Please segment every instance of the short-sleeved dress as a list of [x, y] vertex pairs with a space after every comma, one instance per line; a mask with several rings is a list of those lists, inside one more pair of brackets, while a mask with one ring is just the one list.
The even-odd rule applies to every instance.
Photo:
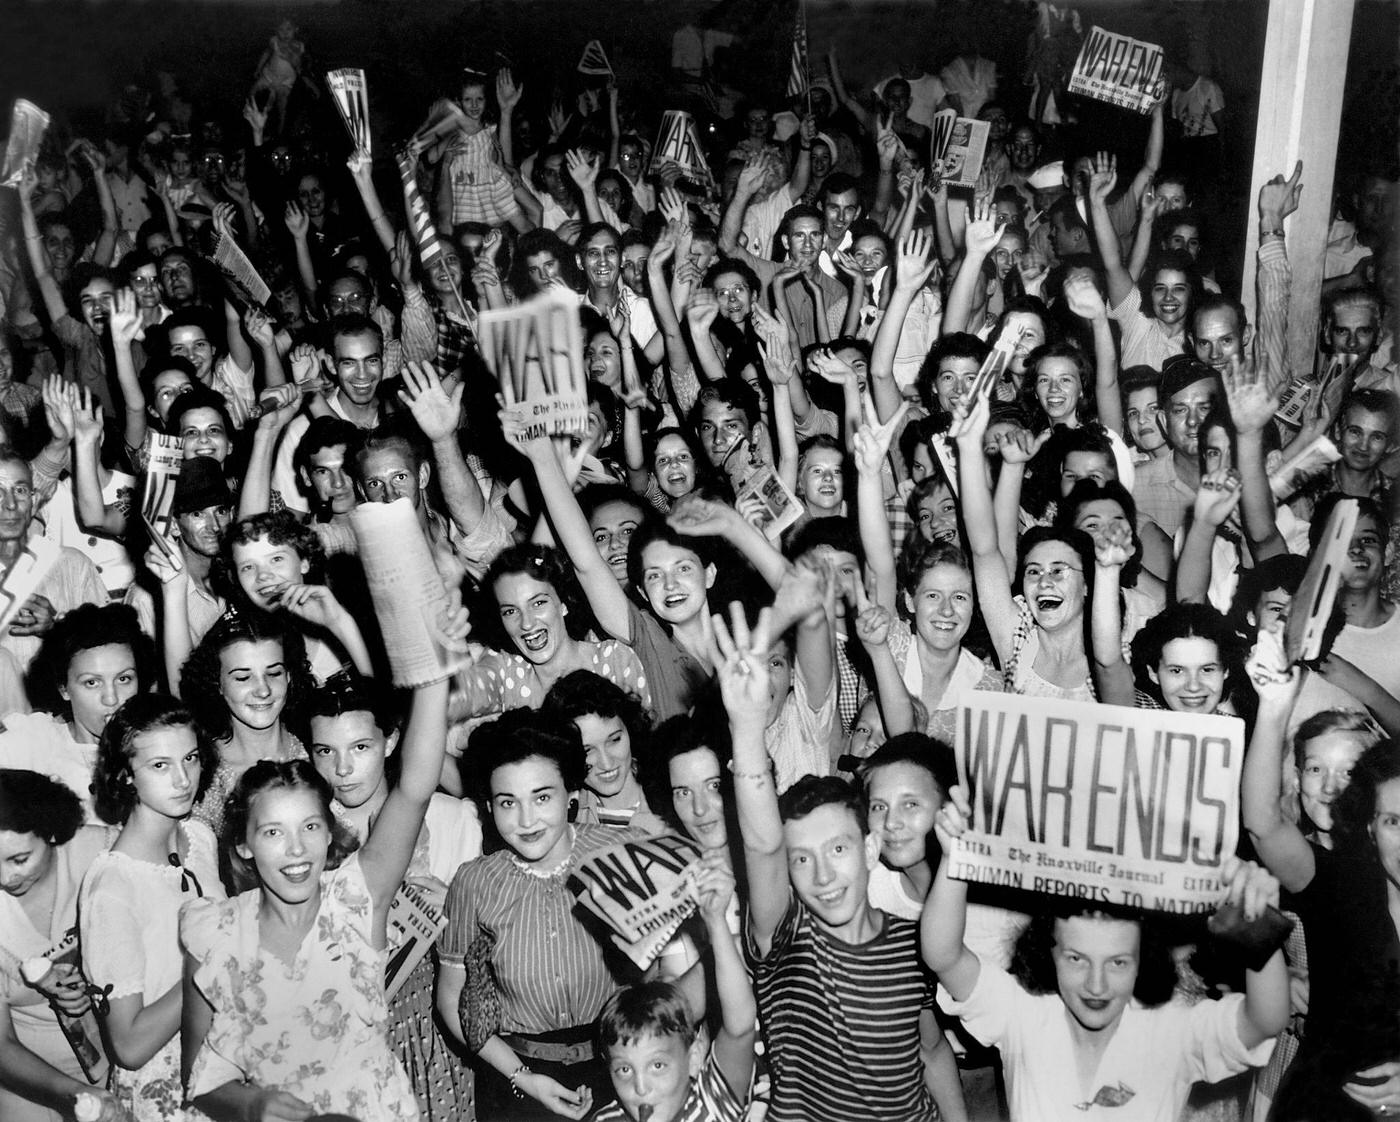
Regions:
[[[81, 1082], [87, 1079], [56, 1018], [51, 1004], [38, 992], [24, 982], [19, 968], [24, 960], [41, 956], [54, 959], [77, 942], [77, 904], [80, 882], [93, 860], [111, 844], [111, 833], [103, 827], [87, 826], [54, 852], [55, 905], [47, 928], [35, 928], [17, 897], [0, 891], [0, 996], [8, 1007], [17, 1040], [54, 1068]], [[62, 1115], [0, 1086], [0, 1118], [8, 1122], [61, 1122]]]
[[[79, 919], [84, 972], [92, 983], [109, 991], [110, 1000], [139, 994], [148, 1006], [181, 982], [183, 961], [179, 946], [178, 921], [181, 905], [201, 895], [222, 898], [214, 836], [203, 823], [187, 819], [180, 828], [188, 845], [183, 867], [152, 863], [118, 852], [101, 853], [90, 866], [79, 896]], [[114, 1068], [113, 1089], [138, 1122], [179, 1122], [189, 1117], [182, 1108], [184, 1098], [180, 1075], [180, 1040], [178, 1032], [138, 1071]]]
[[[516, 653], [494, 652], [460, 675], [459, 680], [472, 700], [471, 711], [473, 716], [515, 708], [539, 708], [547, 692], [533, 664]], [[579, 641], [582, 665], [636, 696], [649, 708], [652, 702], [646, 674], [641, 663], [631, 647], [616, 640], [609, 639], [601, 642]]]
[[317, 1113], [347, 1113], [362, 1122], [418, 1122], [419, 1112], [409, 1080], [388, 1046], [384, 977], [386, 950], [374, 949], [371, 930], [373, 902], [357, 856], [351, 856], [338, 869], [321, 874], [321, 906], [315, 923], [290, 966], [261, 946], [258, 915], [263, 892], [255, 889], [228, 900], [191, 901], [180, 915], [180, 936], [185, 949], [197, 962], [194, 983], [214, 1008], [213, 1022], [193, 1065], [188, 1086], [191, 1099], [235, 1080], [277, 1087], [312, 1104]]

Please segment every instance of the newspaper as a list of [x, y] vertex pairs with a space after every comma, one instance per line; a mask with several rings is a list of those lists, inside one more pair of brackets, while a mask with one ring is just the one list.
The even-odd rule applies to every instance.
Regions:
[[250, 259], [234, 239], [220, 232], [215, 243], [213, 260], [231, 282], [244, 303], [259, 307], [267, 305], [271, 298], [271, 289], [257, 272]]
[[695, 870], [702, 851], [693, 841], [672, 834], [625, 842], [592, 853], [580, 863], [570, 880], [579, 902], [613, 932], [613, 941], [640, 969], [646, 969], [674, 935], [682, 922], [697, 909], [698, 898], [695, 888]]
[[1068, 91], [1147, 115], [1164, 96], [1166, 91], [1163, 49], [1157, 45], [1137, 40], [1094, 26], [1082, 45], [1069, 82]]
[[801, 518], [804, 506], [771, 465], [760, 462], [749, 467], [736, 487], [736, 505], [741, 507], [747, 497], [757, 497], [762, 504], [764, 513], [757, 528], [772, 541]]
[[59, 560], [62, 546], [46, 537], [38, 536], [29, 540], [0, 582], [0, 634], [4, 633], [14, 621], [18, 613]]
[[364, 71], [356, 68], [346, 68], [329, 71], [326, 75], [326, 83], [350, 137], [355, 153], [367, 157], [371, 156], [371, 139], [369, 123], [367, 84]]
[[479, 317], [479, 342], [484, 359], [497, 378], [507, 405], [528, 404], [527, 420], [531, 422], [531, 435], [583, 435], [588, 427], [587, 375], [583, 363], [581, 330], [576, 296], [569, 292], [551, 290], [520, 305], [482, 311]]
[[464, 654], [443, 636], [438, 623], [449, 607], [449, 596], [409, 498], [401, 498], [389, 503], [364, 503], [354, 509], [349, 516], [391, 669], [394, 686], [415, 687], [442, 680], [454, 674], [464, 662]]
[[1236, 850], [1239, 827], [1239, 788], [1245, 742], [1243, 722], [1235, 718], [972, 691], [958, 710], [955, 743], [958, 775], [972, 807], [972, 825], [949, 856], [952, 877], [1157, 911], [1188, 913], [1211, 911], [1221, 902], [1223, 861]]
[[1270, 489], [1276, 501], [1283, 502], [1289, 499], [1304, 487], [1310, 479], [1320, 474], [1340, 459], [1340, 453], [1333, 442], [1326, 436], [1319, 436], [1309, 443], [1305, 448], [1270, 475]]
[[147, 465], [141, 509], [141, 515], [154, 544], [177, 570], [183, 567], [176, 530], [173, 524], [172, 510], [176, 486], [183, 459], [183, 440], [176, 436], [170, 436], [148, 431], [145, 446]]
[[[108, 1071], [108, 1065], [96, 1016], [92, 1009], [78, 1016], [64, 1012], [57, 1004], [50, 1003], [58, 1024], [88, 1080], [95, 1085], [103, 1085]], [[70, 967], [82, 980], [81, 959], [78, 927], [74, 926], [67, 931], [52, 948], [42, 956], [26, 960], [21, 966], [21, 974], [27, 983], [33, 985], [41, 981], [56, 967]]]
[[958, 116], [955, 110], [947, 109], [935, 114], [931, 134], [931, 156], [933, 164], [941, 160], [943, 164], [942, 178], [949, 186], [969, 188], [975, 187], [981, 172], [990, 131], [989, 122]]
[[428, 954], [447, 922], [445, 913], [430, 902], [423, 892], [414, 885], [406, 883], [401, 885], [392, 902], [387, 917], [388, 945], [391, 949], [385, 965], [385, 1000], [391, 1000], [417, 966]]
[[1330, 620], [1339, 586], [1342, 569], [1346, 565], [1353, 535], [1359, 515], [1359, 505], [1355, 499], [1342, 499], [1332, 508], [1321, 539], [1314, 550], [1304, 577], [1292, 601], [1284, 631], [1284, 648], [1290, 662], [1311, 661], [1321, 656], [1324, 633]]
[[679, 110], [665, 110], [653, 151], [650, 171], [658, 171], [661, 166], [668, 163], [676, 164], [681, 168], [683, 176], [702, 186], [714, 188], [714, 179], [706, 157], [698, 128], [690, 113]]
[[994, 344], [981, 366], [966, 395], [969, 405], [969, 413], [950, 427], [947, 436], [955, 441], [965, 430], [970, 420], [971, 406], [980, 397], [989, 396], [1003, 379], [1025, 328], [1019, 328], [1014, 331], [1006, 330]]
[[37, 158], [45, 132], [50, 122], [50, 116], [37, 106], [25, 99], [17, 99], [13, 105], [11, 123], [3, 165], [0, 169], [0, 183], [6, 186], [18, 186], [22, 180], [26, 168], [32, 165]]

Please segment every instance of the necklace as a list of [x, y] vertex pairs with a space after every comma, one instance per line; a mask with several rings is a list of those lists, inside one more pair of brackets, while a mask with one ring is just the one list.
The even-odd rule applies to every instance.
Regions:
[[576, 827], [569, 826], [570, 848], [568, 855], [556, 866], [552, 870], [544, 871], [536, 868], [534, 864], [525, 861], [512, 851], [508, 853], [509, 858], [516, 868], [520, 871], [539, 880], [546, 881], [561, 879], [571, 870], [575, 855], [574, 846], [577, 832]]

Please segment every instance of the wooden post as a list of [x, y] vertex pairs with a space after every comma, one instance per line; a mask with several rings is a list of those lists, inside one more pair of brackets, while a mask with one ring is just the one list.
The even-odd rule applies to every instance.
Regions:
[[1316, 343], [1326, 242], [1331, 217], [1336, 155], [1355, 0], [1270, 0], [1248, 208], [1248, 237], [1244, 267], [1243, 296], [1251, 324], [1257, 324], [1255, 277], [1259, 239], [1257, 201], [1260, 187], [1275, 175], [1290, 176], [1297, 160], [1304, 161], [1302, 204], [1287, 222], [1287, 250], [1294, 274], [1288, 316], [1287, 351], [1290, 377], [1311, 372]]

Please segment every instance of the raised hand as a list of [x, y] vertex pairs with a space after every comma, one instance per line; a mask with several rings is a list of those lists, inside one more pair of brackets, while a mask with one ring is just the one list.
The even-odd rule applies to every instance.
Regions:
[[460, 422], [464, 384], [459, 381], [449, 389], [445, 389], [433, 363], [410, 361], [405, 364], [403, 375], [404, 387], [398, 391], [398, 397], [411, 411], [420, 429], [428, 440], [435, 443], [455, 438]]
[[1132, 532], [1127, 526], [1115, 523], [1106, 526], [1093, 536], [1096, 567], [1103, 569], [1120, 569], [1130, 561], [1134, 552], [1134, 546]]
[[896, 289], [905, 293], [918, 291], [929, 279], [935, 266], [932, 254], [934, 241], [926, 229], [915, 229], [900, 240], [895, 257], [896, 275]]
[[1193, 504], [1195, 518], [1205, 525], [1217, 527], [1224, 524], [1238, 507], [1242, 496], [1241, 480], [1237, 472], [1230, 470], [1219, 470], [1208, 473], [1203, 476]]
[[600, 169], [597, 162], [591, 161], [582, 149], [571, 149], [566, 154], [567, 169], [570, 176], [580, 189], [586, 192], [592, 188], [596, 182]]
[[1258, 202], [1258, 210], [1262, 224], [1276, 224], [1292, 214], [1299, 206], [1302, 187], [1301, 179], [1303, 165], [1301, 159], [1296, 165], [1292, 176], [1287, 180], [1278, 174], [1261, 186]]
[[838, 249], [830, 255], [834, 265], [854, 281], [858, 283], [863, 282], [864, 275], [859, 266], [849, 251]]
[[401, 291], [413, 283], [413, 269], [414, 255], [413, 244], [408, 233], [403, 230], [396, 235], [394, 249], [390, 256], [391, 267], [394, 279]]
[[999, 241], [1006, 225], [988, 201], [976, 207], [973, 220], [968, 223], [965, 232], [966, 257], [981, 259], [986, 257], [995, 247]]
[[758, 343], [758, 348], [764, 363], [765, 370], [772, 384], [786, 386], [799, 375], [797, 363], [792, 353], [786, 329], [779, 323], [775, 330], [762, 333]]
[[860, 474], [878, 472], [890, 448], [895, 434], [899, 429], [910, 406], [906, 400], [890, 418], [882, 424], [877, 421], [877, 414], [871, 395], [867, 392], [863, 396], [864, 421], [855, 432], [853, 454]]
[[701, 857], [695, 872], [695, 888], [700, 916], [712, 927], [725, 925], [727, 911], [734, 894], [736, 881], [726, 853], [722, 848], [704, 853]]
[[811, 353], [809, 360], [812, 369], [825, 381], [838, 385], [857, 381], [856, 371], [848, 363], [841, 359], [827, 347]]
[[297, 202], [291, 200], [287, 205], [284, 214], [284, 222], [289, 232], [295, 240], [300, 241], [307, 239], [310, 226], [310, 220], [307, 214]]
[[355, 151], [346, 159], [346, 166], [352, 177], [360, 182], [371, 178], [372, 168], [372, 159], [366, 152]]
[[712, 290], [698, 287], [692, 294], [686, 306], [685, 313], [693, 335], [708, 331], [718, 315], [719, 304]]
[[761, 153], [754, 153], [748, 157], [740, 174], [737, 187], [737, 193], [743, 195], [754, 195], [763, 185], [768, 173], [768, 164]]
[[953, 786], [949, 791], [949, 795], [935, 815], [934, 822], [934, 830], [941, 849], [946, 854], [951, 854], [956, 851], [957, 841], [970, 828], [972, 813], [964, 788], [960, 786]]
[[250, 97], [244, 103], [242, 111], [242, 117], [249, 125], [255, 135], [260, 135], [265, 132], [268, 120], [267, 112], [259, 108], [254, 98]]
[[1140, 201], [1139, 210], [1141, 221], [1145, 223], [1153, 223], [1161, 210], [1161, 199], [1157, 194], [1154, 187], [1149, 186], [1144, 192]]
[[679, 191], [673, 186], [662, 187], [658, 197], [658, 209], [668, 223], [673, 223], [681, 230], [687, 230], [690, 226], [690, 212], [685, 200]]
[[510, 68], [504, 68], [497, 72], [495, 84], [497, 100], [500, 110], [503, 115], [512, 111], [519, 102], [523, 96], [524, 84], [516, 85]]
[[1033, 458], [1050, 438], [1051, 431], [1047, 430], [1037, 435], [1024, 427], [1003, 431], [997, 434], [997, 451], [1004, 464], [1025, 464]]
[[[1279, 406], [1279, 395], [1269, 390], [1262, 374], [1253, 364], [1247, 365], [1235, 354], [1224, 372], [1223, 379], [1229, 413], [1238, 433], [1251, 433], [1260, 431], [1271, 422]], [[1321, 398], [1321, 394], [1314, 387], [1313, 396]]]
[[856, 615], [855, 625], [857, 637], [863, 646], [876, 647], [884, 645], [888, 640], [893, 618], [888, 610], [878, 605], [870, 604]]
[[233, 222], [236, 216], [236, 210], [232, 203], [220, 202], [213, 207], [213, 225], [216, 232], [223, 237], [234, 240]]
[[121, 288], [114, 295], [112, 309], [107, 323], [114, 345], [129, 349], [133, 342], [145, 337], [144, 327], [134, 291], [129, 288]]
[[1032, 248], [1027, 248], [1016, 266], [1024, 289], [1028, 295], [1038, 294], [1049, 272], [1049, 263], [1047, 257], [1041, 252]]
[[1291, 665], [1285, 651], [1281, 634], [1270, 630], [1259, 630], [1255, 644], [1245, 662], [1245, 671], [1259, 696], [1261, 702], [1284, 703], [1290, 702], [1301, 685], [1304, 672], [1301, 667]]
[[1092, 204], [1105, 205], [1117, 182], [1116, 157], [1106, 152], [1100, 151], [1095, 158], [1089, 180], [1088, 193]]
[[694, 493], [677, 500], [666, 520], [668, 525], [679, 533], [689, 536], [720, 536], [731, 523], [737, 512], [721, 501], [706, 499]]
[[251, 305], [245, 312], [243, 318], [243, 326], [248, 336], [261, 347], [265, 349], [274, 345], [275, 335], [271, 318], [263, 309]]
[[1107, 311], [1103, 297], [1093, 279], [1086, 271], [1074, 272], [1064, 281], [1063, 290], [1065, 301], [1072, 312], [1081, 319], [1092, 321], [1101, 320], [1107, 316]]
[[103, 418], [100, 405], [86, 388], [68, 386], [67, 390], [71, 411], [75, 444], [92, 445], [100, 443], [103, 433]]
[[952, 404], [952, 423], [948, 432], [961, 449], [975, 447], [980, 450], [990, 419], [990, 398], [988, 394], [978, 394], [970, 400], [961, 394]]
[[550, 129], [550, 142], [557, 141], [564, 131], [571, 119], [571, 115], [566, 114], [562, 102], [557, 99], [552, 105], [547, 118]]
[[714, 639], [720, 658], [717, 674], [723, 702], [733, 729], [761, 734], [766, 725], [769, 700], [769, 671], [767, 659], [772, 609], [764, 608], [751, 632], [740, 603], [731, 603], [729, 626], [719, 614], [713, 617]]
[[52, 375], [44, 379], [41, 389], [41, 398], [46, 420], [53, 440], [58, 442], [67, 443], [72, 437], [74, 426], [72, 404], [67, 393], [67, 384], [60, 376]]

